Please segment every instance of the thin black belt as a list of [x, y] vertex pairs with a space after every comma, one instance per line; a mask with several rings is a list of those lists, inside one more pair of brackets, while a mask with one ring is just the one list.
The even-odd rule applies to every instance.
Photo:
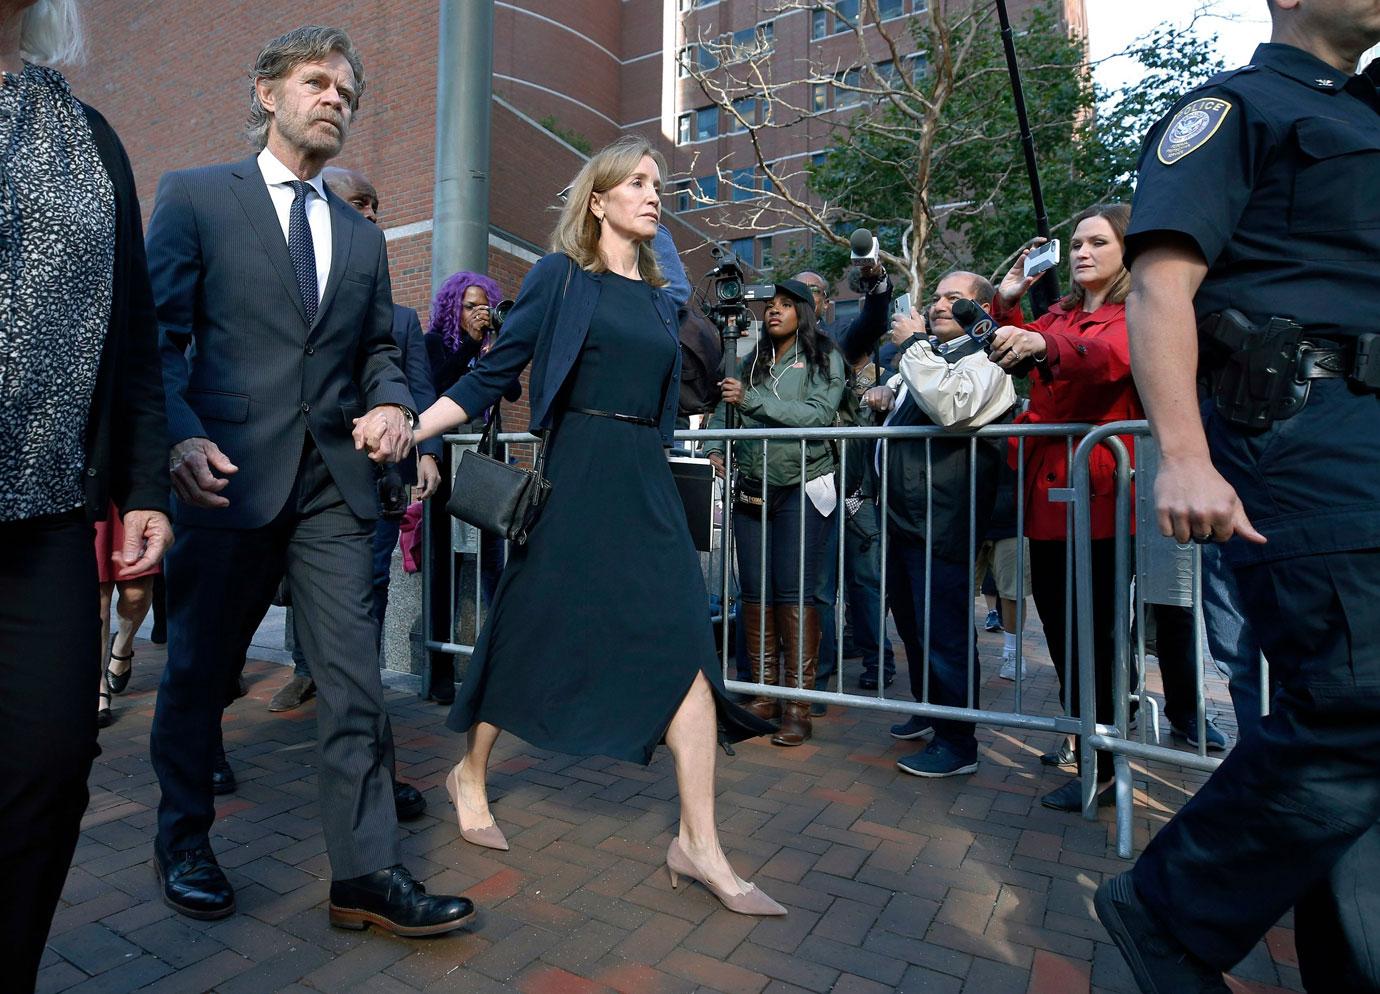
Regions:
[[660, 424], [654, 419], [598, 410], [572, 407], [567, 409], [574, 413], [606, 418], [638, 425], [657, 428]]

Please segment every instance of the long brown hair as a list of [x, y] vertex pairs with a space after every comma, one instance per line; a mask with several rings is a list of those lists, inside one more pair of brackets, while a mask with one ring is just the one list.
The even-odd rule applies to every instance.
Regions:
[[[551, 241], [552, 251], [565, 253], [587, 272], [608, 272], [607, 263], [599, 249], [600, 226], [591, 210], [591, 200], [594, 193], [607, 193], [630, 176], [644, 157], [651, 157], [664, 177], [667, 169], [664, 159], [645, 138], [627, 134], [601, 150], [585, 163], [572, 183]], [[660, 270], [651, 241], [638, 244], [638, 269], [643, 280], [654, 286], [664, 286], [667, 282]]]
[[[1096, 217], [1105, 219], [1112, 229], [1124, 256], [1126, 235], [1131, 217], [1131, 209], [1129, 205], [1121, 203], [1095, 205], [1081, 212], [1073, 219], [1071, 231], [1075, 232], [1083, 221]], [[1129, 293], [1131, 282], [1130, 274], [1123, 261], [1121, 270], [1110, 286], [1104, 303], [1119, 304], [1124, 302]], [[1082, 308], [1086, 295], [1084, 288], [1071, 278], [1072, 290], [1059, 302], [1063, 308], [1070, 311]], [[1069, 257], [1071, 263], [1073, 254], [1070, 248]]]

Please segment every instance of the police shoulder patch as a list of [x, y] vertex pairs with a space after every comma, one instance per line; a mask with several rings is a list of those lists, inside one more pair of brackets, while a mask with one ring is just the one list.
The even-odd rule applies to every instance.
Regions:
[[1186, 104], [1175, 114], [1162, 135], [1157, 148], [1157, 156], [1160, 162], [1167, 166], [1172, 165], [1203, 146], [1214, 136], [1232, 108], [1231, 102], [1215, 97], [1204, 97], [1193, 100]]

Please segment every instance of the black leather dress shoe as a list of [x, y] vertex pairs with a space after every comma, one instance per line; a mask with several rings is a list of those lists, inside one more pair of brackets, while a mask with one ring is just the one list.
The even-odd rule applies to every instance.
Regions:
[[393, 786], [393, 792], [397, 817], [399, 821], [410, 821], [420, 817], [426, 810], [426, 801], [422, 794], [414, 786], [394, 779]]
[[384, 930], [403, 937], [419, 937], [443, 934], [459, 928], [475, 917], [474, 903], [463, 897], [428, 895], [423, 886], [415, 881], [405, 867], [398, 865], [359, 877], [335, 881], [330, 886], [329, 921], [333, 926], [361, 930], [372, 924]]
[[234, 793], [237, 789], [237, 780], [225, 754], [223, 746], [218, 749], [217, 757], [213, 767], [211, 781], [213, 794], [222, 795]]
[[185, 916], [200, 920], [214, 920], [229, 916], [235, 909], [234, 890], [218, 864], [209, 846], [164, 854], [156, 844], [154, 864], [164, 903]]

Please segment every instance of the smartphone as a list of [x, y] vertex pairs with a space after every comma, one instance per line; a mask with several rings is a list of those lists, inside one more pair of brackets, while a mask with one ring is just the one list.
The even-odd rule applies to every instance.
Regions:
[[896, 297], [892, 302], [892, 307], [891, 311], [892, 315], [901, 314], [908, 314], [912, 309], [911, 300], [911, 296], [909, 292], [905, 292]]
[[1060, 257], [1060, 244], [1058, 239], [1053, 239], [1030, 252], [1026, 257], [1024, 263], [1024, 272], [1026, 279], [1053, 268], [1058, 265]]

